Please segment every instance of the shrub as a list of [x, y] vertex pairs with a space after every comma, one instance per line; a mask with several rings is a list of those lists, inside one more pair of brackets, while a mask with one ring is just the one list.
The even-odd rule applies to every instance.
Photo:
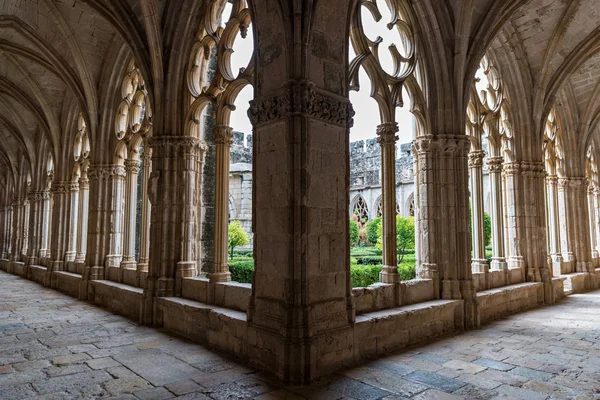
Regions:
[[492, 224], [490, 215], [486, 213], [484, 213], [484, 234], [485, 244], [486, 246], [490, 245], [491, 240]]
[[357, 244], [359, 237], [359, 227], [356, 221], [352, 220], [349, 221], [350, 241], [350, 246], [354, 246]]
[[252, 274], [254, 270], [254, 260], [246, 261], [239, 261], [229, 261], [229, 269], [231, 273], [232, 277], [232, 281], [243, 283], [252, 283]]
[[[404, 256], [409, 248], [414, 249], [415, 243], [415, 230], [414, 217], [403, 217], [396, 215], [396, 248], [397, 252], [400, 256], [399, 263], [403, 262]], [[381, 223], [378, 228], [378, 236], [377, 247], [382, 249], [382, 241], [383, 227]]]
[[249, 243], [248, 237], [240, 222], [236, 220], [229, 224], [228, 229], [228, 246], [230, 250], [230, 257], [233, 258], [233, 253], [235, 247], [243, 246]]
[[358, 265], [365, 265], [382, 264], [382, 256], [380, 255], [377, 255], [373, 256], [365, 256], [355, 257]]
[[398, 270], [401, 280], [410, 280], [415, 278], [416, 276], [416, 267], [413, 262], [413, 264], [403, 264], [399, 265], [399, 270]]
[[373, 256], [380, 255], [382, 254], [381, 250], [375, 247], [355, 247], [350, 249], [351, 256], [359, 257], [366, 256]]
[[381, 265], [355, 266], [351, 265], [350, 270], [352, 282], [352, 287], [365, 287], [377, 282], [379, 282], [379, 275], [382, 269]]
[[377, 217], [368, 223], [367, 228], [367, 240], [373, 245], [377, 243], [378, 237], [378, 228], [381, 224], [381, 217]]

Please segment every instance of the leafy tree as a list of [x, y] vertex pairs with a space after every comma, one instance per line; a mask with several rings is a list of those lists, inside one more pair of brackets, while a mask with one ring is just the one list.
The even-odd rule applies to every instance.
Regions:
[[484, 213], [484, 232], [485, 246], [486, 246], [490, 245], [491, 241], [492, 229], [492, 224], [490, 215], [486, 213]]
[[[403, 217], [396, 215], [396, 248], [397, 252], [400, 257], [398, 263], [402, 262], [408, 248], [414, 248], [415, 244], [415, 230], [414, 217]], [[377, 247], [382, 249], [382, 241], [383, 227], [381, 223], [378, 228], [378, 234]]]
[[376, 244], [378, 239], [378, 228], [381, 224], [381, 217], [377, 217], [368, 223], [367, 228], [367, 241], [373, 244]]
[[353, 220], [349, 220], [350, 240], [350, 245], [354, 247], [357, 243], [359, 238], [359, 227], [357, 222]]
[[233, 252], [235, 247], [243, 246], [249, 243], [248, 237], [239, 220], [235, 220], [228, 225], [228, 246], [230, 250], [230, 258], [233, 258]]

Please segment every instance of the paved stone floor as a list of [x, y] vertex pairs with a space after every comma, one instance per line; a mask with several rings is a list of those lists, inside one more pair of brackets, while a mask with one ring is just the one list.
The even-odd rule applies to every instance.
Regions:
[[424, 399], [600, 399], [600, 292], [571, 296], [558, 305], [525, 313], [488, 325], [483, 329], [439, 340], [427, 346], [415, 348], [321, 380], [310, 387], [298, 388], [282, 387], [261, 374], [227, 359], [205, 348], [148, 327], [142, 327], [102, 309], [0, 271], [0, 399], [105, 399], [166, 399], [178, 396], [182, 399], [401, 399], [405, 398]]

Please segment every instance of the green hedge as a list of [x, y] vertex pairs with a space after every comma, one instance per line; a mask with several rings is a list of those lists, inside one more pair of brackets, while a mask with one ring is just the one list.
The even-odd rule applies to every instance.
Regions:
[[232, 281], [243, 283], [252, 283], [252, 273], [254, 270], [254, 262], [251, 258], [250, 261], [246, 260], [241, 260], [235, 259], [229, 262], [229, 269], [231, 273], [232, 277]]
[[382, 269], [381, 265], [370, 265], [366, 266], [351, 266], [350, 270], [352, 281], [352, 287], [365, 287], [377, 282], [379, 282], [379, 275]]
[[374, 256], [378, 255], [381, 256], [382, 252], [381, 250], [376, 248], [377, 247], [351, 247], [350, 252], [351, 256], [357, 257], [368, 256]]

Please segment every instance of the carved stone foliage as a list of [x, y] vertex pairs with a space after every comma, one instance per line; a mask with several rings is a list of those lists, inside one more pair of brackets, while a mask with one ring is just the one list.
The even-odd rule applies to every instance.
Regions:
[[485, 152], [483, 151], [474, 151], [469, 153], [468, 157], [469, 167], [474, 168], [482, 168], [485, 156]]
[[125, 167], [120, 165], [90, 165], [88, 172], [88, 178], [90, 182], [104, 180], [109, 179], [115, 177], [126, 177], [126, 172]]

